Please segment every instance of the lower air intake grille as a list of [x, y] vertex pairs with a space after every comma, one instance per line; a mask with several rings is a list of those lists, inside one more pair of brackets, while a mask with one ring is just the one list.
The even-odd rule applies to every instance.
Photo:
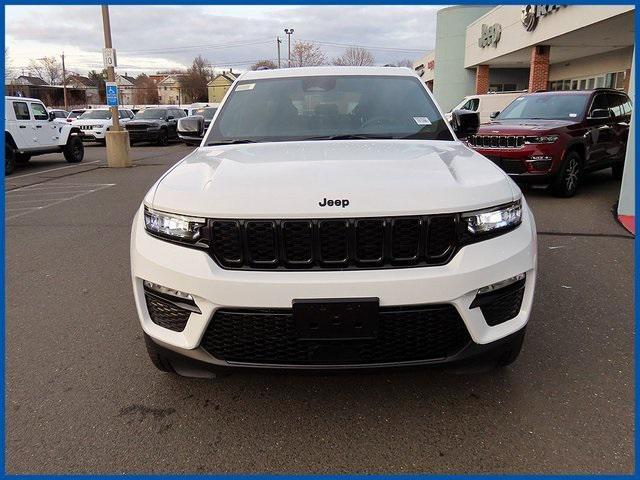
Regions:
[[181, 308], [168, 301], [162, 299], [154, 295], [145, 292], [145, 298], [147, 307], [151, 320], [156, 324], [167, 329], [179, 332], [183, 331], [186, 325], [191, 312]]
[[500, 295], [500, 290], [495, 293], [495, 299], [480, 307], [485, 320], [489, 326], [494, 326], [500, 324], [516, 317], [520, 311], [525, 289], [525, 281], [523, 280], [504, 288], [504, 293]]
[[417, 307], [382, 307], [380, 313], [378, 334], [375, 339], [357, 340], [300, 340], [291, 310], [218, 310], [214, 315], [202, 339], [201, 346], [216, 358], [232, 362], [280, 365], [318, 365], [377, 364], [440, 359], [454, 355], [471, 341], [469, 334], [455, 307], [451, 305], [432, 305]]
[[337, 219], [289, 220], [211, 220], [211, 254], [218, 264], [227, 269], [352, 269], [439, 265], [447, 263], [456, 252], [458, 220], [458, 215], [437, 215], [432, 216]]

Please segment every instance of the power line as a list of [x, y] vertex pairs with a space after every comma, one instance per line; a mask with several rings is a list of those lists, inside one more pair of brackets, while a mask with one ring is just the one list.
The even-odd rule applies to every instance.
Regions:
[[397, 52], [401, 52], [422, 53], [428, 51], [428, 49], [413, 49], [401, 48], [385, 47], [373, 46], [354, 44], [342, 43], [325, 41], [311, 40], [306, 39], [301, 41], [303, 41], [311, 43], [315, 43], [321, 45], [340, 47], [344, 48], [353, 47], [365, 48], [365, 49], [385, 51]]
[[270, 37], [266, 39], [253, 40], [244, 42], [238, 42], [223, 44], [205, 44], [175, 47], [150, 49], [144, 50], [119, 50], [119, 53], [128, 55], [137, 54], [157, 53], [176, 52], [194, 49], [204, 49], [209, 50], [247, 46], [270, 43], [273, 41]]

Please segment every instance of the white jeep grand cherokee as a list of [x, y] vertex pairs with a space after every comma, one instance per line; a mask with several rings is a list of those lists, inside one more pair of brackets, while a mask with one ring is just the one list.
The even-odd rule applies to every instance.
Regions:
[[201, 117], [186, 117], [179, 126], [182, 135], [203, 136], [200, 147], [170, 169], [148, 192], [132, 223], [131, 262], [135, 301], [150, 357], [158, 369], [199, 376], [222, 367], [253, 367], [330, 369], [432, 364], [482, 358], [498, 365], [509, 365], [519, 354], [532, 305], [536, 275], [536, 233], [534, 219], [518, 187], [500, 169], [457, 139], [478, 129], [477, 113], [458, 111], [453, 114], [453, 131], [422, 81], [409, 69], [381, 67], [315, 67], [246, 72], [234, 83], [204, 136]]

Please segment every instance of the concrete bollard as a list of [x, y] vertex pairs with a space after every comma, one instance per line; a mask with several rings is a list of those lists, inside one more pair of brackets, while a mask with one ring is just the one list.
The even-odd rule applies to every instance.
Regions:
[[130, 167], [132, 166], [129, 153], [130, 148], [128, 131], [124, 130], [118, 131], [107, 131], [105, 134], [106, 143], [107, 165], [109, 167], [117, 168]]

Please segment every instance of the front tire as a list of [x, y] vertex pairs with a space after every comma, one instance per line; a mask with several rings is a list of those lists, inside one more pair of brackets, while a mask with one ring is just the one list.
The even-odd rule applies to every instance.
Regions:
[[580, 156], [577, 152], [573, 151], [567, 154], [558, 174], [552, 185], [553, 194], [559, 197], [568, 198], [574, 196], [578, 189], [579, 188], [582, 176], [582, 160]]
[[169, 360], [161, 353], [161, 351], [149, 336], [145, 332], [144, 335], [145, 343], [148, 355], [151, 361], [156, 368], [161, 371], [167, 373], [175, 373], [175, 371]]
[[76, 135], [71, 135], [68, 140], [67, 143], [63, 149], [63, 153], [65, 158], [68, 163], [78, 163], [82, 161], [84, 156], [84, 145], [81, 138]]
[[617, 180], [621, 180], [623, 175], [624, 167], [624, 162], [620, 162], [620, 163], [615, 164], [611, 167], [612, 169], [612, 177]]
[[158, 135], [157, 144], [159, 146], [167, 146], [169, 142], [168, 133], [166, 129], [162, 129], [159, 133]]
[[15, 159], [16, 153], [13, 147], [7, 142], [5, 144], [5, 176], [10, 175], [15, 169], [16, 160]]
[[29, 162], [31, 158], [31, 155], [26, 153], [15, 153], [15, 159], [16, 163], [21, 164], [25, 164]]
[[496, 367], [501, 368], [505, 367], [515, 362], [519, 356], [521, 351], [525, 336], [526, 330], [524, 330], [498, 354], [497, 358]]

